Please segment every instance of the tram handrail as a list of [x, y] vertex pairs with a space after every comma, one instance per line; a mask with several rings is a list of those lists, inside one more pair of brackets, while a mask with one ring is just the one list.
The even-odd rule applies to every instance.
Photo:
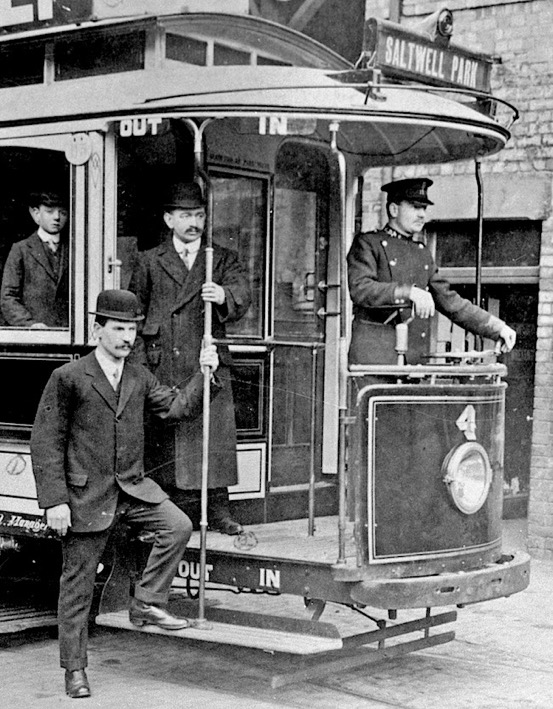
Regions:
[[348, 368], [348, 377], [360, 377], [366, 375], [405, 377], [422, 379], [429, 376], [446, 378], [457, 377], [504, 377], [507, 373], [507, 367], [500, 363], [461, 365], [449, 364], [386, 365], [370, 365], [350, 364]]

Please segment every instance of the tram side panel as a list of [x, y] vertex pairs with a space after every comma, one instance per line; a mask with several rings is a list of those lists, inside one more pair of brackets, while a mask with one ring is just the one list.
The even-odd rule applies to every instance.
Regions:
[[528, 583], [527, 561], [508, 559], [501, 552], [504, 415], [505, 384], [500, 382], [474, 383], [456, 383], [451, 381], [435, 384], [368, 385], [358, 395], [358, 446], [355, 475], [358, 475], [356, 515], [357, 543], [361, 551], [363, 580], [352, 594], [356, 600], [383, 608], [416, 607], [474, 602], [522, 590]]

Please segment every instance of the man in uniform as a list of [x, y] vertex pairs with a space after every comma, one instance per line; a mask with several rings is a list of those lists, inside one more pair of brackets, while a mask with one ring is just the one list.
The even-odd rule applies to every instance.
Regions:
[[64, 199], [54, 192], [38, 192], [32, 194], [29, 205], [30, 214], [37, 226], [37, 230], [27, 238], [14, 244], [11, 249], [5, 264], [0, 294], [0, 304], [3, 315], [8, 325], [36, 329], [68, 327], [69, 321], [69, 248], [62, 234], [68, 218], [68, 211]]
[[[141, 333], [145, 349], [146, 364], [163, 383], [173, 386], [186, 382], [194, 370], [204, 333], [204, 304], [212, 302], [213, 337], [225, 339], [225, 324], [238, 321], [247, 311], [251, 298], [248, 280], [235, 251], [213, 244], [213, 278], [206, 284], [205, 248], [206, 203], [200, 185], [191, 182], [174, 184], [164, 204], [164, 220], [170, 231], [169, 238], [162, 244], [142, 254], [129, 287], [138, 297], [146, 317]], [[227, 346], [219, 346], [220, 365], [218, 377], [224, 387], [212, 406], [209, 466], [208, 516], [210, 528], [231, 535], [240, 534], [243, 528], [231, 516], [228, 500], [228, 487], [237, 483], [236, 430], [230, 368], [233, 362]], [[198, 508], [201, 487], [202, 435], [202, 418], [193, 421], [178, 423], [168, 435], [161, 430], [151, 429], [149, 450], [152, 473], [176, 503], [192, 515]]]
[[[90, 689], [85, 670], [87, 663], [87, 628], [97, 568], [111, 529], [118, 519], [125, 519], [128, 524], [152, 533], [154, 542], [141, 578], [136, 584], [129, 611], [130, 622], [138, 626], [155, 625], [167, 630], [177, 630], [188, 626], [186, 619], [175, 617], [166, 610], [171, 584], [193, 528], [189, 518], [169, 500], [167, 495], [155, 482], [144, 475], [144, 413], [149, 413], [167, 421], [199, 415], [203, 396], [203, 376], [198, 365], [187, 386], [180, 392], [164, 386], [144, 367], [125, 362], [135, 341], [137, 324], [142, 318], [135, 295], [125, 290], [106, 290], [98, 295], [94, 333], [98, 344], [95, 351], [54, 371], [43, 392], [31, 434], [31, 455], [40, 508], [46, 511], [46, 523], [61, 536], [63, 558], [58, 609], [60, 664], [65, 670], [65, 692], [72, 698], [89, 697]], [[215, 370], [218, 363], [216, 349], [212, 346], [204, 349], [199, 357], [200, 366]], [[212, 391], [217, 392], [218, 384], [214, 381]]]
[[350, 363], [365, 364], [397, 364], [397, 354], [395, 350], [395, 324], [413, 319], [409, 326], [409, 347], [406, 360], [409, 364], [421, 363], [429, 350], [430, 338], [430, 318], [438, 311], [449, 318], [452, 322], [477, 335], [497, 341], [500, 352], [509, 352], [516, 342], [516, 332], [501, 320], [463, 298], [441, 277], [422, 235], [428, 205], [432, 204], [427, 195], [427, 190], [434, 183], [426, 177], [392, 182], [380, 188], [387, 193], [388, 222], [382, 230], [356, 235], [348, 255], [348, 281], [354, 316], [349, 357]]

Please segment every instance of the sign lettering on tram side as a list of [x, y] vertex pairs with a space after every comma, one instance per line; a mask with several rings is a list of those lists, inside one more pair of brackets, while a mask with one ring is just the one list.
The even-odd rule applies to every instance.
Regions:
[[365, 39], [365, 51], [370, 58], [370, 66], [380, 69], [385, 76], [422, 82], [446, 87], [470, 89], [490, 93], [492, 58], [485, 55], [474, 53], [454, 45], [442, 46], [428, 39], [416, 32], [412, 32], [392, 23], [371, 18], [366, 22]]
[[66, 24], [91, 19], [93, 0], [0, 0], [0, 28], [12, 31], [37, 28], [46, 25], [55, 25]]
[[0, 514], [0, 533], [13, 533], [18, 535], [37, 536], [52, 536], [52, 533], [42, 518], [29, 515], [2, 511]]

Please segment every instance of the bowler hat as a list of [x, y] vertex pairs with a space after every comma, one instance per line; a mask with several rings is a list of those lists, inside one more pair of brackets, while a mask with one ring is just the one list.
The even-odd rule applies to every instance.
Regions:
[[425, 206], [435, 204], [427, 198], [427, 190], [434, 182], [428, 178], [411, 178], [388, 183], [382, 186], [380, 189], [388, 194], [388, 202], [393, 202], [397, 204], [403, 201], [407, 201], [417, 206]]
[[141, 313], [138, 300], [134, 294], [127, 290], [116, 290], [115, 289], [101, 291], [97, 299], [96, 310], [91, 313], [94, 315], [121, 321], [137, 322], [143, 320], [144, 316]]
[[173, 185], [169, 190], [164, 200], [163, 204], [164, 210], [179, 209], [195, 209], [205, 207], [206, 203], [200, 186], [194, 182], [181, 182]]

